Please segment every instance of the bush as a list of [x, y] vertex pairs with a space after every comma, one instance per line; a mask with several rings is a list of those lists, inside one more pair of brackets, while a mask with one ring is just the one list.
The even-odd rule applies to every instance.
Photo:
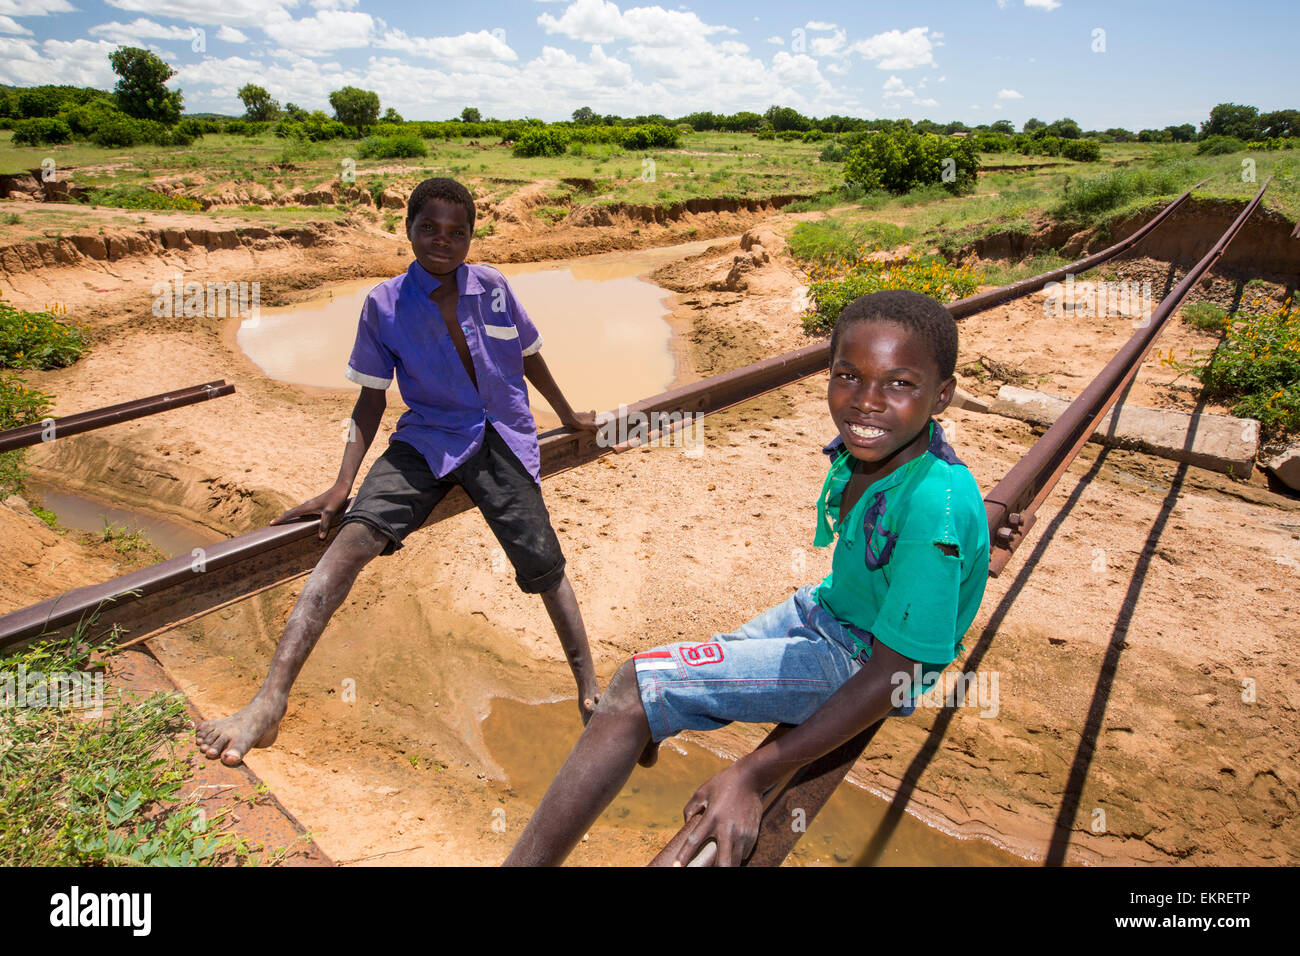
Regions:
[[72, 109], [61, 116], [68, 124], [74, 134], [78, 136], [88, 138], [106, 121], [115, 117], [124, 117], [108, 99], [100, 99]]
[[834, 268], [813, 270], [808, 296], [814, 305], [801, 321], [808, 334], [824, 334], [832, 330], [843, 308], [862, 295], [889, 289], [906, 289], [922, 293], [942, 302], [970, 295], [978, 288], [979, 276], [967, 266], [951, 267], [940, 257], [910, 258], [901, 264], [889, 264], [861, 261], [851, 266], [846, 273], [841, 274]]
[[359, 158], [399, 158], [420, 157], [428, 155], [428, 148], [421, 138], [413, 134], [384, 137], [380, 136], [367, 138], [360, 143], [358, 152]]
[[1300, 303], [1288, 300], [1270, 312], [1239, 317], [1227, 323], [1225, 338], [1201, 366], [1190, 371], [1203, 383], [1205, 398], [1231, 402], [1233, 415], [1258, 419], [1266, 436], [1277, 436], [1300, 431]]
[[89, 137], [93, 144], [107, 148], [126, 148], [146, 143], [161, 146], [190, 146], [195, 138], [194, 126], [183, 123], [170, 127], [159, 121], [136, 119], [117, 112], [104, 114]]
[[943, 137], [933, 134], [920, 134], [907, 130], [897, 130], [891, 133], [880, 132], [865, 138], [854, 147], [845, 162], [845, 182], [858, 184], [868, 191], [880, 189], [899, 194], [927, 185], [939, 185], [954, 194], [974, 185], [979, 164], [974, 144], [967, 138]]
[[0, 430], [6, 430], [36, 423], [43, 419], [51, 406], [52, 396], [28, 387], [23, 379], [0, 370]]
[[515, 156], [527, 157], [542, 156], [560, 156], [566, 151], [569, 136], [566, 131], [558, 127], [538, 127], [523, 132], [516, 141], [512, 151]]
[[14, 124], [12, 143], [16, 145], [36, 146], [65, 143], [71, 140], [72, 132], [67, 123], [60, 118], [36, 118], [23, 120]]
[[1245, 150], [1246, 146], [1245, 142], [1233, 136], [1218, 135], [1208, 137], [1199, 143], [1196, 151], [1198, 155], [1208, 155], [1212, 156], [1229, 154]]
[[85, 338], [80, 328], [57, 317], [52, 311], [32, 312], [20, 309], [0, 299], [0, 368], [23, 369], [50, 369], [68, 366], [77, 360], [86, 348]]
[[1061, 144], [1061, 155], [1068, 159], [1083, 162], [1095, 162], [1100, 160], [1101, 156], [1100, 144], [1096, 140], [1086, 139], [1064, 139]]
[[1118, 207], [1138, 197], [1152, 195], [1166, 195], [1179, 192], [1195, 179], [1197, 173], [1185, 163], [1175, 163], [1148, 169], [1124, 169], [1109, 171], [1088, 177], [1066, 179], [1065, 198], [1050, 213], [1057, 218], [1086, 222], [1102, 213]]
[[192, 197], [181, 195], [168, 195], [137, 186], [122, 185], [92, 191], [87, 200], [93, 205], [109, 206], [118, 208], [164, 210], [201, 211], [203, 205]]

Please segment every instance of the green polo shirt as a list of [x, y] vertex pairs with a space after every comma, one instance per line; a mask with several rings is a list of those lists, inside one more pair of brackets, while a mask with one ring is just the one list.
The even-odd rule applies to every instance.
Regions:
[[[823, 450], [833, 459], [819, 499], [815, 546], [836, 542], [831, 571], [814, 594], [818, 603], [843, 623], [870, 634], [896, 652], [922, 664], [922, 693], [964, 648], [960, 641], [978, 610], [987, 583], [989, 551], [986, 510], [978, 487], [968, 468], [956, 456], [936, 421], [930, 420], [930, 444], [926, 452], [869, 486], [843, 521], [838, 508], [851, 475], [852, 457], [839, 437]], [[946, 545], [957, 554], [947, 554], [936, 545]]]

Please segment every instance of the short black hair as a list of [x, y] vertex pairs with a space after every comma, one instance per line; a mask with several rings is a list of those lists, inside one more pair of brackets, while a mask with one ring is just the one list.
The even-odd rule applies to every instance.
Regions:
[[467, 188], [454, 179], [446, 178], [432, 178], [423, 181], [415, 188], [408, 199], [407, 210], [407, 225], [412, 222], [426, 203], [431, 200], [441, 200], [460, 205], [466, 210], [468, 224], [472, 235], [475, 221], [475, 207], [473, 198]]
[[953, 375], [958, 351], [958, 336], [956, 324], [950, 312], [941, 304], [929, 296], [906, 290], [885, 290], [859, 297], [842, 310], [833, 329], [830, 344], [830, 357], [833, 364], [839, 339], [846, 327], [862, 322], [887, 321], [900, 325], [922, 341], [933, 359], [943, 380]]

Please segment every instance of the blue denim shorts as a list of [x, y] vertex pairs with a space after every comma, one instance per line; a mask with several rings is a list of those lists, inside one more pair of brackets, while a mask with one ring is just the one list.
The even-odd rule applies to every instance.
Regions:
[[[714, 730], [734, 721], [799, 724], [808, 719], [838, 688], [862, 667], [862, 656], [852, 632], [814, 600], [815, 585], [801, 587], [789, 600], [754, 618], [732, 633], [714, 635], [710, 642], [672, 644], [633, 656], [642, 703], [655, 742], [687, 729]], [[915, 708], [910, 702], [891, 711], [890, 716], [909, 716]]]

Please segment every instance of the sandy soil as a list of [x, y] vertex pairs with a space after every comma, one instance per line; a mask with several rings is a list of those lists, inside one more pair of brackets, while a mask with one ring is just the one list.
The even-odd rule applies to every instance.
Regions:
[[[953, 834], [987, 839], [1031, 859], [1043, 859], [1055, 834], [1069, 834], [1068, 861], [1095, 864], [1295, 864], [1300, 861], [1295, 658], [1300, 502], [1270, 492], [1260, 476], [1244, 483], [1150, 457], [1087, 447], [1057, 488], [1006, 573], [992, 581], [967, 643], [967, 667], [999, 676], [997, 715], [968, 706], [888, 722], [853, 772], [856, 783], [888, 798], [914, 782], [907, 810]], [[497, 545], [478, 513], [463, 514], [411, 538], [400, 553], [367, 566], [301, 675], [278, 744], [248, 761], [337, 862], [493, 864], [503, 858], [532, 810], [487, 751], [482, 721], [494, 696], [539, 703], [572, 696], [573, 687], [540, 600], [520, 594], [493, 558]], [[101, 265], [72, 263], [8, 277], [6, 297], [29, 306], [55, 295], [95, 324], [96, 349], [72, 368], [28, 376], [70, 412], [221, 377], [237, 383], [236, 395], [35, 449], [30, 459], [41, 479], [170, 514], [232, 535], [249, 530], [332, 482], [353, 394], [271, 383], [234, 348], [230, 321], [154, 318], [147, 286], [183, 266], [189, 278], [260, 278], [266, 299], [286, 301], [324, 281], [396, 272], [407, 264], [399, 242], [344, 230], [311, 247], [204, 249]], [[704, 455], [692, 459], [679, 448], [639, 449], [548, 479], [544, 488], [604, 678], [633, 651], [731, 629], [829, 572], [830, 552], [812, 549], [812, 503], [825, 472], [820, 448], [831, 434], [823, 374], [706, 420]], [[727, 280], [741, 251], [734, 243], [660, 270], [655, 278], [678, 292], [679, 380], [690, 381], [807, 343], [791, 305], [802, 279], [771, 234], [760, 235], [770, 257]], [[205, 716], [241, 707], [257, 686], [301, 583], [295, 582], [152, 640], [150, 645]], [[1044, 391], [1075, 393], [1131, 331], [1131, 319], [1048, 319], [1038, 296], [963, 322], [961, 365], [985, 356], [1021, 369]], [[54, 555], [23, 511], [0, 509], [8, 608], [106, 577], [104, 565], [68, 546], [55, 573], [33, 576]], [[1035, 430], [1018, 422], [951, 410], [945, 426], [982, 487], [988, 489], [1033, 442]], [[675, 821], [653, 830], [605, 819], [572, 856], [574, 864], [646, 861]], [[1132, 402], [1191, 408], [1168, 367], [1144, 365]], [[549, 246], [529, 232], [516, 248], [507, 234], [475, 247], [473, 257], [573, 254], [570, 235]], [[765, 728], [742, 726], [694, 739], [730, 756], [754, 746]], [[629, 238], [613, 225], [601, 243], [675, 241], [665, 226]], [[1177, 324], [1160, 343], [1178, 352], [1204, 343]], [[740, 232], [761, 217], [719, 214], [715, 235]], [[998, 384], [963, 374], [962, 387], [985, 395]], [[795, 217], [768, 214], [763, 228], [778, 235]], [[401, 409], [390, 407], [380, 437], [390, 432]]]

